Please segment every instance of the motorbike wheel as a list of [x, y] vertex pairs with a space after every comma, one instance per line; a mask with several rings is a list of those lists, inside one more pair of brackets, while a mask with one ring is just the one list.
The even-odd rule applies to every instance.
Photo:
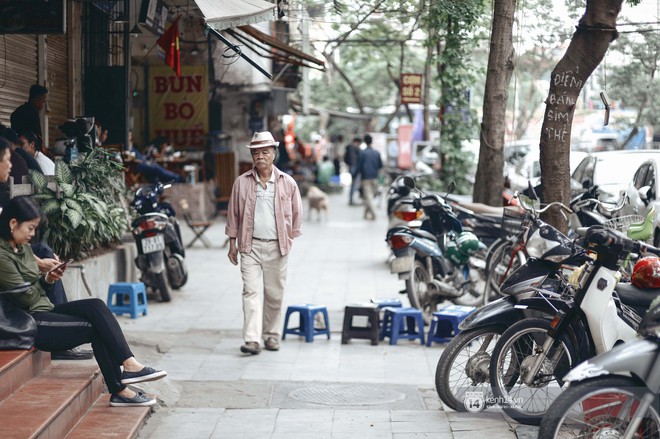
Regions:
[[563, 382], [561, 378], [572, 368], [575, 357], [572, 353], [571, 345], [567, 338], [560, 338], [547, 354], [539, 370], [529, 385], [524, 381], [537, 356], [542, 353], [542, 347], [551, 324], [547, 319], [529, 318], [518, 322], [505, 331], [497, 343], [492, 354], [489, 373], [491, 385], [496, 402], [501, 406], [506, 414], [518, 422], [530, 425], [539, 425], [543, 416], [552, 402], [562, 392]]
[[[454, 411], [466, 411], [465, 402], [465, 392], [480, 392], [484, 396], [490, 396], [489, 367], [491, 354], [497, 341], [506, 329], [504, 326], [490, 325], [461, 332], [452, 339], [443, 351], [436, 368], [435, 380], [436, 390], [441, 400]], [[485, 402], [491, 398], [484, 398]]]
[[571, 386], [556, 399], [541, 422], [538, 439], [597, 437], [619, 438], [625, 437], [626, 430], [633, 419], [643, 415], [639, 428], [629, 437], [638, 438], [660, 438], [660, 419], [657, 396], [647, 412], [642, 414], [636, 412], [640, 400], [649, 390], [637, 380], [630, 377], [611, 375], [588, 380]]
[[171, 301], [171, 296], [169, 284], [168, 284], [165, 271], [154, 275], [156, 287], [158, 289], [162, 302], [167, 302]]
[[406, 282], [406, 287], [407, 293], [411, 306], [423, 311], [423, 318], [426, 325], [430, 324], [432, 317], [432, 313], [436, 311], [438, 302], [434, 300], [427, 293], [427, 285], [431, 280], [430, 275], [424, 265], [421, 261], [415, 260], [410, 278]]

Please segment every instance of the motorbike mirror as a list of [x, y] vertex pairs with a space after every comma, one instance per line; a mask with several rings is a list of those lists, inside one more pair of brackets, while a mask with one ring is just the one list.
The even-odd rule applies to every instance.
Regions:
[[456, 188], [456, 184], [455, 181], [451, 181], [449, 185], [447, 190], [447, 194], [453, 193]]
[[415, 186], [415, 181], [412, 177], [406, 176], [404, 176], [403, 179], [403, 185], [411, 189], [415, 189], [416, 185]]
[[532, 200], [538, 200], [538, 196], [536, 193], [531, 181], [528, 180], [528, 190], [529, 198]]
[[528, 196], [521, 194], [519, 194], [518, 197], [519, 203], [522, 208], [528, 211], [533, 211], [534, 209], [534, 205], [533, 200], [528, 197]]

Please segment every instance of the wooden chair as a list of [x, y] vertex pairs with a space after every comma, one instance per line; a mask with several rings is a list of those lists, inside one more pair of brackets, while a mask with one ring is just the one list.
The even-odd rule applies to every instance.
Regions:
[[184, 197], [179, 203], [184, 220], [195, 236], [186, 246], [186, 248], [191, 248], [198, 240], [202, 242], [206, 248], [211, 248], [212, 246], [211, 242], [203, 234], [213, 225], [214, 221], [211, 219], [205, 219], [198, 216], [200, 215], [195, 215], [191, 210], [188, 202]]

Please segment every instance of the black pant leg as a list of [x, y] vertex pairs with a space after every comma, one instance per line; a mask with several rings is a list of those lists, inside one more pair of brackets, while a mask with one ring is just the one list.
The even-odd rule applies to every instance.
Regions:
[[38, 323], [38, 330], [37, 337], [39, 344], [34, 344], [40, 349], [51, 351], [66, 350], [84, 343], [91, 342], [95, 357], [110, 392], [115, 393], [126, 387], [121, 382], [121, 371], [120, 366], [123, 361], [133, 356], [120, 327], [114, 316], [103, 301], [97, 298], [89, 298], [56, 305], [50, 313], [35, 313], [34, 316]]
[[68, 302], [64, 304], [56, 305], [53, 312], [75, 316], [86, 320], [90, 322], [94, 331], [97, 336], [110, 350], [114, 358], [120, 363], [133, 356], [119, 324], [116, 319], [107, 306], [101, 299], [95, 298], [89, 298]]

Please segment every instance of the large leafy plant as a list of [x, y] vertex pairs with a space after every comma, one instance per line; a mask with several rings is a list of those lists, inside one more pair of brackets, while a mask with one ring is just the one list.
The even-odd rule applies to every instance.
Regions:
[[123, 183], [121, 172], [121, 165], [108, 159], [104, 151], [96, 149], [86, 156], [81, 163], [70, 167], [62, 161], [57, 161], [55, 168], [55, 188], [49, 187], [47, 178], [39, 172], [30, 171], [30, 179], [34, 187], [34, 196], [38, 201], [47, 220], [44, 229], [43, 238], [61, 258], [83, 259], [99, 249], [111, 248], [121, 241], [121, 237], [126, 228], [125, 209], [118, 207]]

